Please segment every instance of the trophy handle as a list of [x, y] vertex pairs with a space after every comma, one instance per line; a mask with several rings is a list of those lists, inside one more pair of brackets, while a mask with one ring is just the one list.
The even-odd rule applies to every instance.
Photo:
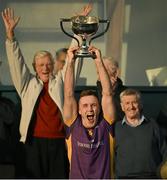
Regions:
[[107, 25], [104, 31], [94, 36], [90, 39], [89, 44], [90, 45], [92, 41], [93, 40], [103, 35], [107, 32], [108, 28], [109, 28], [110, 22], [109, 20], [99, 20], [99, 23], [107, 23]]
[[63, 24], [63, 22], [71, 22], [71, 19], [63, 18], [61, 18], [60, 22], [60, 26], [63, 32], [68, 36], [76, 40], [78, 44], [78, 47], [80, 45], [79, 42], [79, 40], [71, 34], [65, 31]]

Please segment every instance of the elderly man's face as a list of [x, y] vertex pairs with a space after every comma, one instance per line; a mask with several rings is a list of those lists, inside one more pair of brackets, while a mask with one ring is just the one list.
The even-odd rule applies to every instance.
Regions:
[[141, 105], [139, 101], [136, 96], [137, 95], [126, 95], [127, 96], [123, 96], [121, 99], [121, 105], [123, 112], [124, 110], [125, 115], [127, 118], [128, 119], [134, 119], [140, 117]]
[[50, 58], [49, 56], [43, 56], [45, 57], [40, 57], [35, 60], [35, 66], [36, 72], [40, 79], [44, 82], [48, 82], [49, 80], [49, 78], [53, 71], [53, 63]]

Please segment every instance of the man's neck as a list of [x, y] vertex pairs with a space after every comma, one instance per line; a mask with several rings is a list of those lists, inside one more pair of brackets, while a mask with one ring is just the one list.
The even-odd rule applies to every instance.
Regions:
[[140, 115], [139, 117], [131, 118], [126, 118], [126, 122], [131, 126], [135, 127], [139, 125], [140, 123]]

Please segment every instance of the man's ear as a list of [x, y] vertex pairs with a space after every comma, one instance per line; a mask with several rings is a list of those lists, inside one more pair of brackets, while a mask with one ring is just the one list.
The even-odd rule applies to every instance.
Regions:
[[123, 103], [120, 103], [122, 111], [124, 112], [124, 108]]
[[116, 71], [116, 76], [119, 77], [120, 75], [120, 70], [118, 68]]

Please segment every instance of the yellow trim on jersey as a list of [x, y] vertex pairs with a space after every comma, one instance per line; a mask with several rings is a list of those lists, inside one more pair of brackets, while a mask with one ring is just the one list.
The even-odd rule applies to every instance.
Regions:
[[77, 118], [78, 115], [73, 116], [71, 119], [65, 120], [64, 119], [64, 123], [69, 127], [74, 123]]
[[110, 134], [109, 133], [109, 137], [110, 149], [110, 161], [111, 173], [111, 177], [113, 180], [114, 176], [114, 139], [112, 135]]
[[70, 165], [70, 169], [71, 169], [71, 165], [72, 151], [72, 147], [71, 136], [71, 134], [67, 140], [66, 138], [67, 148], [68, 157]]
[[115, 122], [107, 116], [105, 115], [103, 116], [106, 121], [111, 125]]

